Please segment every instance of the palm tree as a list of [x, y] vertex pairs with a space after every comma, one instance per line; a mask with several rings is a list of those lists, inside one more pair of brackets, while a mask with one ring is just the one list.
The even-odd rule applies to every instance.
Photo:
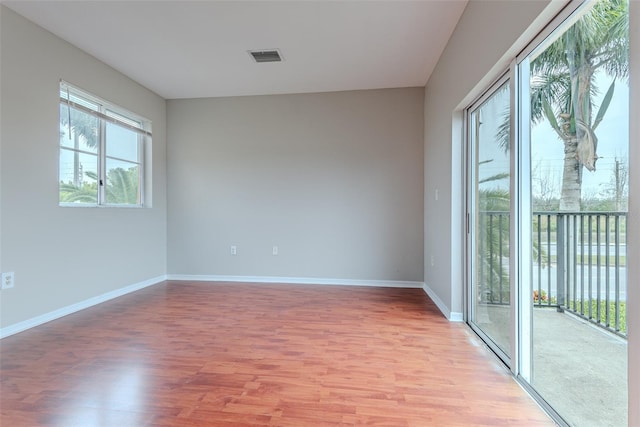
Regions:
[[98, 144], [98, 120], [96, 117], [76, 109], [61, 101], [60, 106], [60, 120], [61, 132], [60, 138], [68, 138], [73, 140], [74, 152], [74, 176], [73, 185], [79, 188], [82, 186], [82, 180], [79, 156], [80, 143], [82, 142], [87, 148], [95, 148]]
[[[510, 295], [508, 264], [510, 231], [510, 204], [511, 196], [509, 190], [498, 185], [487, 186], [509, 178], [509, 173], [499, 173], [477, 181], [478, 185], [484, 187], [478, 190], [478, 238], [477, 242], [480, 266], [478, 264], [479, 301], [487, 303], [508, 304]], [[539, 242], [534, 241], [532, 245], [533, 262], [545, 265], [548, 261], [548, 256]], [[492, 162], [493, 160], [479, 161], [479, 166]], [[539, 225], [534, 219], [533, 227], [536, 231]]]
[[[105, 199], [108, 204], [126, 204], [135, 205], [140, 203], [139, 194], [139, 177], [137, 165], [128, 169], [120, 168], [109, 169], [107, 176], [107, 184], [105, 188]], [[60, 183], [60, 195], [62, 202], [95, 204], [96, 202], [98, 175], [92, 171], [88, 171], [84, 173], [92, 182], [77, 186], [71, 183]]]
[[[509, 190], [497, 187], [478, 189], [478, 230], [477, 235], [478, 255], [478, 296], [480, 301], [486, 303], [509, 304], [509, 278], [508, 267], [510, 224], [510, 195]], [[504, 174], [499, 174], [479, 181], [480, 185], [505, 178]]]
[[69, 203], [80, 203], [95, 204], [97, 201], [97, 185], [95, 182], [85, 183], [81, 186], [77, 186], [69, 182], [68, 183], [60, 182], [60, 202]]
[[[534, 59], [531, 64], [531, 114], [533, 124], [546, 119], [564, 145], [564, 159], [560, 211], [580, 211], [583, 166], [589, 171], [595, 171], [596, 165], [598, 139], [595, 132], [604, 117], [614, 92], [616, 79], [628, 79], [628, 0], [604, 0], [595, 4], [593, 8]], [[595, 115], [593, 97], [599, 93], [595, 83], [596, 73], [602, 71], [613, 79]]]
[[137, 166], [135, 166], [127, 169], [119, 168], [110, 169], [107, 174], [106, 199], [107, 203], [120, 204], [139, 204], [139, 175]]

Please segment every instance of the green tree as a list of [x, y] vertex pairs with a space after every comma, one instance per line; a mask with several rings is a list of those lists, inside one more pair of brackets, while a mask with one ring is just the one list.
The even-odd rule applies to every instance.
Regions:
[[107, 176], [107, 184], [105, 189], [106, 195], [106, 202], [112, 204], [139, 204], [139, 181], [138, 166], [127, 168], [119, 168], [109, 169]]
[[[482, 255], [477, 259], [482, 265], [478, 265], [478, 272], [480, 301], [490, 303], [508, 304], [510, 294], [508, 264], [510, 236], [510, 209], [511, 195], [508, 189], [501, 187], [498, 183], [505, 179], [509, 179], [509, 173], [499, 173], [477, 181], [478, 185], [484, 187], [478, 189], [478, 210], [479, 214], [478, 223], [478, 253]], [[534, 241], [532, 247], [533, 262], [545, 265], [548, 261], [548, 256], [538, 241]], [[479, 161], [479, 168], [493, 161], [493, 160]], [[534, 233], [540, 226], [534, 217], [533, 226]]]
[[60, 106], [60, 121], [61, 129], [60, 138], [68, 138], [73, 141], [74, 150], [74, 174], [73, 185], [79, 188], [82, 186], [82, 180], [79, 156], [80, 145], [82, 144], [87, 148], [92, 149], [98, 146], [98, 130], [99, 122], [98, 118], [89, 114], [76, 109], [61, 101]]
[[97, 201], [97, 185], [95, 182], [85, 183], [79, 186], [77, 186], [70, 182], [65, 183], [61, 181], [60, 186], [60, 202], [69, 203], [80, 203], [95, 204]]
[[[105, 187], [105, 198], [107, 204], [139, 204], [139, 179], [137, 166], [126, 169], [122, 168], [109, 169], [107, 176], [107, 184]], [[88, 171], [84, 174], [92, 181], [78, 186], [71, 183], [60, 183], [60, 201], [71, 203], [86, 203], [95, 204], [97, 201], [97, 186], [98, 178], [95, 172]]]
[[[614, 92], [616, 79], [628, 79], [628, 0], [604, 0], [595, 4], [592, 9], [551, 44], [531, 62], [531, 112], [533, 124], [546, 119], [564, 145], [564, 161], [560, 207], [560, 211], [580, 211], [583, 168], [594, 172], [596, 167], [598, 139], [596, 135], [596, 129], [603, 119]], [[599, 92], [595, 82], [596, 73], [602, 71], [614, 79], [597, 110], [592, 98]]]
[[[510, 194], [508, 190], [497, 187], [480, 189], [478, 193], [478, 205], [479, 211], [477, 241], [480, 266], [478, 264], [478, 289], [480, 300], [487, 303], [509, 304], [510, 300], [508, 264], [510, 228]], [[505, 178], [504, 174], [499, 174], [479, 181], [479, 185]]]

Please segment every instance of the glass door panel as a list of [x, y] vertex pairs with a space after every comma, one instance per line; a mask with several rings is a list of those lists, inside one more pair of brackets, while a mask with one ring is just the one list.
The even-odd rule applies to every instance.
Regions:
[[468, 210], [470, 217], [470, 230], [468, 243], [470, 264], [469, 322], [472, 328], [483, 337], [499, 356], [507, 363], [511, 355], [511, 311], [510, 307], [511, 283], [509, 271], [510, 211], [510, 178], [511, 174], [509, 153], [510, 135], [510, 97], [509, 82], [503, 79], [494, 90], [480, 100], [468, 112], [469, 136], [469, 190]]
[[531, 161], [531, 217], [532, 232], [530, 238], [522, 240], [532, 248], [531, 283], [521, 287], [528, 292], [522, 312], [532, 329], [530, 334], [531, 364], [527, 380], [539, 396], [569, 425], [582, 426], [627, 425], [627, 365], [626, 314], [630, 308], [626, 303], [626, 228], [628, 189], [629, 108], [628, 87], [628, 3], [623, 0], [604, 0], [588, 3], [548, 38], [520, 64], [528, 78], [520, 98], [529, 104], [530, 115], [524, 119], [530, 135]]

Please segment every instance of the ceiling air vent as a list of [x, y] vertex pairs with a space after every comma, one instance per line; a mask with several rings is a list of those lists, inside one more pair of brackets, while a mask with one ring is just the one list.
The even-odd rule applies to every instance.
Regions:
[[282, 61], [280, 53], [278, 50], [258, 50], [254, 51], [249, 51], [250, 54], [256, 62], [260, 63], [265, 62], [278, 62]]

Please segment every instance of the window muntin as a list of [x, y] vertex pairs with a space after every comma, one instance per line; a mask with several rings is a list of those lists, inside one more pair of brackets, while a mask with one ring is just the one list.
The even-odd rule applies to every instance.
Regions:
[[60, 88], [60, 143], [59, 178], [59, 202], [61, 206], [126, 206], [139, 207], [143, 206], [144, 147], [151, 142], [151, 125], [149, 121], [61, 81]]

